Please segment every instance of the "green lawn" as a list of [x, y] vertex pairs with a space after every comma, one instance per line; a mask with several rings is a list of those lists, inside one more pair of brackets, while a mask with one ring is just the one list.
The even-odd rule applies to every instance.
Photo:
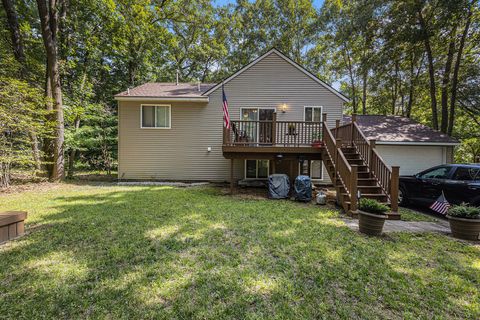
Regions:
[[70, 185], [64, 184], [47, 189], [0, 196], [0, 210], [15, 209], [29, 211], [27, 236], [0, 247], [0, 318], [20, 319], [47, 318], [126, 318], [184, 319], [195, 318], [390, 318], [430, 319], [435, 318], [480, 318], [480, 247], [436, 234], [395, 234], [380, 238], [368, 238], [348, 229], [338, 217], [338, 212], [321, 207], [284, 201], [259, 200], [228, 196], [213, 188], [181, 189], [162, 187], [131, 187]]

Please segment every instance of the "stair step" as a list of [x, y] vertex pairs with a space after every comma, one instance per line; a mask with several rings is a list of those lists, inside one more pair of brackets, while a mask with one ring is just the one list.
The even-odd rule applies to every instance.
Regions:
[[348, 154], [344, 154], [346, 159], [348, 160], [353, 159], [360, 159], [360, 155], [356, 153], [346, 153]]
[[[362, 196], [363, 198], [374, 199], [380, 202], [387, 203], [388, 197], [384, 194], [363, 193], [362, 193]], [[344, 200], [349, 200], [349, 196], [348, 193], [343, 192], [341, 194]]]
[[374, 178], [359, 178], [357, 184], [360, 186], [377, 186], [377, 180]]
[[360, 165], [364, 165], [364, 164], [363, 160], [359, 159], [347, 159], [347, 162], [350, 164]]
[[365, 186], [361, 185], [363, 186], [357, 186], [357, 189], [363, 194], [384, 194], [382, 188], [378, 186]]

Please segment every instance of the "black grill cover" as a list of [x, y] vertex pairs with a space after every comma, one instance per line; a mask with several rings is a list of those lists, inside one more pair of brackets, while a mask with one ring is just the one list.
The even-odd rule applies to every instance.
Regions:
[[287, 175], [283, 174], [274, 174], [269, 176], [268, 181], [268, 188], [269, 198], [274, 199], [281, 199], [288, 198], [290, 187], [289, 177]]
[[305, 201], [307, 202], [312, 200], [312, 185], [311, 180], [309, 176], [301, 175], [295, 179], [294, 188], [294, 195], [296, 200], [301, 201]]

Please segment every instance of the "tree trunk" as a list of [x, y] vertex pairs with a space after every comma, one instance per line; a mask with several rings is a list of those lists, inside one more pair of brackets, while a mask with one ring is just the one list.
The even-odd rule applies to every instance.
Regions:
[[8, 188], [10, 185], [10, 164], [7, 162], [0, 162], [0, 189], [3, 188]]
[[432, 125], [433, 129], [437, 130], [439, 129], [438, 122], [437, 102], [436, 97], [435, 74], [433, 56], [428, 32], [425, 20], [421, 11], [419, 7], [418, 12], [420, 27], [423, 34], [423, 40], [427, 56], [428, 64], [429, 76], [430, 96], [431, 100], [432, 120]]
[[[72, 148], [72, 150], [70, 151], [68, 167], [68, 177], [73, 177], [74, 173], [74, 164], [76, 153], [76, 149]], [[80, 116], [77, 115], [74, 121], [74, 128], [76, 132], [79, 129], [80, 125]]]
[[448, 123], [447, 133], [452, 136], [453, 131], [455, 115], [455, 106], [457, 94], [458, 78], [465, 41], [468, 34], [469, 28], [471, 23], [472, 15], [472, 9], [474, 4], [476, 0], [473, 0], [470, 7], [466, 22], [465, 27], [462, 34], [459, 47], [456, 58], [452, 80], [451, 90], [450, 105], [450, 112]]
[[346, 48], [344, 48], [344, 59], [347, 65], [349, 74], [352, 92], [352, 97], [353, 113], [357, 113], [357, 109], [356, 90], [354, 78], [353, 69], [349, 53], [348, 53]]
[[35, 173], [37, 174], [40, 170], [41, 172], [41, 164], [40, 153], [38, 143], [38, 139], [36, 134], [32, 132], [30, 132], [29, 135], [31, 142], [32, 154], [34, 162]]
[[455, 49], [455, 31], [452, 31], [451, 38], [448, 50], [443, 77], [441, 91], [441, 109], [442, 113], [441, 126], [440, 128], [441, 132], [446, 133], [448, 125], [448, 93], [450, 78], [451, 68], [453, 60], [453, 57]]
[[14, 56], [16, 60], [20, 63], [20, 77], [25, 79], [27, 72], [27, 68], [23, 42], [19, 26], [18, 17], [12, 0], [2, 0], [3, 5], [6, 14], [8, 26], [10, 32]]
[[364, 70], [363, 75], [363, 80], [362, 87], [363, 85], [362, 92], [362, 112], [365, 116], [367, 113], [367, 82], [368, 70]]
[[53, 101], [53, 108], [55, 112], [56, 123], [55, 136], [53, 143], [53, 160], [52, 171], [49, 178], [53, 181], [57, 181], [63, 178], [64, 174], [64, 122], [62, 96], [59, 66], [57, 51], [56, 35], [57, 29], [57, 19], [56, 4], [55, 0], [50, 0], [48, 8], [45, 0], [37, 0], [37, 5], [41, 24], [42, 36], [46, 52], [47, 60], [47, 69]]

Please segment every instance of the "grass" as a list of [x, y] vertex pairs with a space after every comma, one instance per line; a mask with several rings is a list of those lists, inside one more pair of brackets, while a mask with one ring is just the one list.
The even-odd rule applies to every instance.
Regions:
[[365, 237], [347, 228], [338, 217], [338, 212], [328, 208], [283, 201], [261, 200], [227, 196], [216, 188], [179, 189], [163, 187], [131, 187], [72, 185], [62, 184], [50, 188], [0, 196], [0, 210], [29, 210], [28, 235], [0, 247], [0, 318], [22, 319], [47, 318], [105, 318], [112, 319], [153, 318], [157, 319], [224, 318], [248, 319], [267, 318], [385, 318], [394, 319], [467, 318], [480, 318], [480, 247], [441, 235], [399, 233], [381, 238]]
[[438, 221], [440, 220], [432, 216], [411, 209], [409, 208], [401, 207], [400, 206], [399, 211], [401, 215], [401, 219], [405, 221], [420, 221], [433, 222]]

